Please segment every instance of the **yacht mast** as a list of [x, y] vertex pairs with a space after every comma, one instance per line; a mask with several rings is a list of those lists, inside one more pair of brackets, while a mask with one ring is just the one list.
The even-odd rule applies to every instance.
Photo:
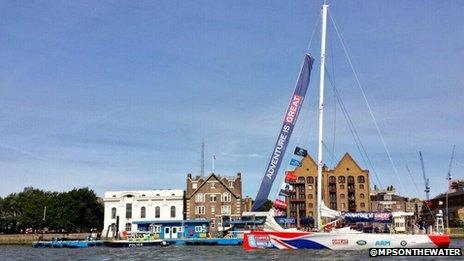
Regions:
[[323, 159], [322, 155], [323, 151], [323, 119], [324, 97], [325, 62], [326, 46], [326, 32], [327, 12], [328, 6], [325, 0], [322, 6], [322, 17], [321, 40], [321, 48], [320, 71], [320, 81], [319, 104], [319, 120], [318, 155], [318, 162], [317, 185], [317, 222], [316, 227], [319, 231], [322, 225], [321, 218], [322, 191], [322, 181]]

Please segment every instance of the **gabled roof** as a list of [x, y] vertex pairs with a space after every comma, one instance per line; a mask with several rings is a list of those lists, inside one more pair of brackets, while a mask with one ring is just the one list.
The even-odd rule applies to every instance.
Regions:
[[344, 154], [344, 155], [337, 164], [334, 169], [338, 169], [340, 166], [342, 162], [346, 162], [347, 161], [353, 163], [358, 169], [363, 171], [363, 170], [357, 163], [349, 153], [348, 152]]
[[234, 191], [230, 190], [227, 184], [223, 184], [225, 183], [217, 176], [213, 173], [212, 172], [201, 185], [194, 190], [188, 199], [189, 199], [201, 189], [209, 180], [214, 178], [215, 179], [229, 191], [235, 198], [239, 198], [240, 196], [241, 195], [237, 195]]

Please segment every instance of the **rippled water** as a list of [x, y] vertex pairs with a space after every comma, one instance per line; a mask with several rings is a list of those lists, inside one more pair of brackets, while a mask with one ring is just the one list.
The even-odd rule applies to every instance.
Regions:
[[[280, 260], [284, 261], [303, 260], [364, 260], [369, 257], [367, 251], [341, 251], [319, 250], [298, 250], [294, 251], [274, 250], [244, 251], [241, 246], [181, 246], [157, 247], [125, 248], [113, 248], [103, 247], [79, 249], [36, 249], [29, 246], [0, 246], [0, 260], [222, 260]], [[457, 247], [464, 248], [464, 239], [453, 239], [451, 247]], [[399, 260], [395, 257], [380, 258], [378, 257], [374, 260]], [[403, 258], [403, 260], [416, 259], [428, 259], [423, 257]], [[453, 258], [456, 260], [463, 260], [462, 256], [461, 258]], [[437, 258], [430, 258], [427, 260], [437, 260]]]

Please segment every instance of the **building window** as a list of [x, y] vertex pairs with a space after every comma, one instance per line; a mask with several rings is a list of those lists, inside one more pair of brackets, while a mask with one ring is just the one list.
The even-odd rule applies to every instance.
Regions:
[[311, 212], [308, 212], [308, 216], [312, 217], [313, 216], [313, 212], [309, 211]]
[[364, 184], [359, 184], [359, 188], [362, 189], [364, 189]]
[[115, 219], [116, 217], [116, 209], [114, 206], [111, 210], [111, 219]]
[[132, 205], [131, 203], [127, 203], [126, 206], [126, 219], [128, 219], [132, 218]]
[[314, 182], [314, 177], [307, 177], [307, 183], [309, 184], [313, 184]]
[[206, 214], [205, 213], [205, 206], [196, 206], [195, 209], [195, 214], [200, 215]]
[[313, 199], [313, 195], [312, 194], [308, 194], [308, 199]]
[[360, 203], [361, 208], [364, 208], [365, 207], [365, 203], [361, 202], [363, 203]]
[[334, 176], [330, 176], [329, 179], [329, 183], [335, 183], [336, 182], [336, 178]]
[[365, 197], [365, 196], [362, 192], [360, 195], [360, 199], [364, 199]]
[[142, 218], [146, 218], [146, 208], [145, 207], [141, 207], [141, 211], [140, 214], [141, 212], [140, 217]]
[[360, 183], [365, 183], [365, 177], [363, 176], [358, 176], [357, 180], [359, 184]]
[[160, 208], [161, 207], [157, 206], [155, 208], [155, 218], [160, 218]]
[[213, 213], [214, 215], [215, 211], [215, 206], [211, 206], [211, 213]]
[[345, 203], [341, 203], [341, 208], [343, 211], [346, 207]]
[[309, 208], [313, 208], [313, 203], [309, 203], [308, 206]]
[[229, 181], [228, 184], [229, 184], [229, 188], [234, 188], [234, 182], [233, 181]]
[[343, 176], [339, 176], [338, 178], [338, 182], [341, 183], [345, 183], [346, 181], [345, 177]]
[[354, 177], [352, 176], [348, 176], [348, 183], [354, 183]]
[[131, 223], [126, 223], [125, 226], [125, 231], [131, 231]]
[[171, 206], [170, 212], [170, 216], [171, 218], [175, 218], [176, 216], [176, 210], [175, 206]]
[[308, 187], [309, 190], [312, 190], [313, 188], [312, 184], [311, 186], [310, 184]]
[[300, 183], [304, 183], [305, 182], [305, 178], [301, 176], [299, 177], [298, 178], [298, 182]]
[[341, 184], [340, 187], [340, 189], [345, 189], [345, 185], [343, 184]]
[[204, 194], [202, 193], [197, 193], [195, 196], [195, 202], [204, 202], [205, 200]]
[[341, 193], [340, 196], [341, 199], [344, 199], [345, 198], [345, 194]]
[[193, 183], [192, 184], [192, 189], [197, 189], [198, 184], [195, 182]]
[[229, 214], [231, 213], [231, 209], [230, 205], [222, 205], [221, 208], [221, 214]]
[[230, 202], [231, 200], [231, 194], [227, 192], [226, 192], [222, 194], [221, 197], [221, 201], [224, 202]]
[[216, 202], [217, 198], [218, 197], [214, 194], [212, 195], [210, 195], [210, 202]]

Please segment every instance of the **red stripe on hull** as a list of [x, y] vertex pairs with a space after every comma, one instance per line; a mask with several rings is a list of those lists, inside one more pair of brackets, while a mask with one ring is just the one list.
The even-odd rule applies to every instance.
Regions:
[[429, 235], [430, 240], [437, 246], [441, 248], [445, 248], [449, 247], [450, 243], [450, 239], [449, 235]]

